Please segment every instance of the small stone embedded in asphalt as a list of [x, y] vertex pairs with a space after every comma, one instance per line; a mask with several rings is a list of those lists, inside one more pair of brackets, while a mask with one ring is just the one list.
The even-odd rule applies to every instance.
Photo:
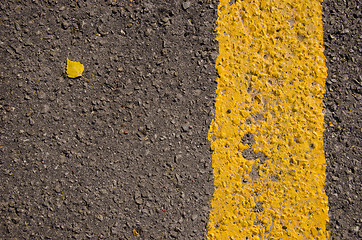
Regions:
[[174, 161], [177, 163], [181, 163], [179, 162], [183, 159], [183, 155], [181, 154], [177, 154], [176, 156], [175, 154]]
[[106, 28], [104, 24], [102, 24], [98, 26], [97, 29], [98, 33], [102, 35], [103, 36], [104, 36], [108, 35], [108, 31], [106, 31]]
[[213, 51], [210, 55], [210, 60], [213, 62], [211, 63], [215, 63], [218, 56], [218, 53], [214, 52]]
[[85, 137], [85, 132], [80, 130], [78, 130], [77, 133], [77, 137], [80, 141], [81, 140]]
[[147, 28], [145, 32], [144, 31], [145, 36], [150, 36], [152, 33], [152, 29], [151, 28]]
[[100, 221], [103, 221], [104, 219], [103, 215], [99, 214], [95, 217]]
[[44, 91], [39, 91], [38, 94], [38, 99], [42, 99], [41, 100], [46, 98], [46, 95]]
[[183, 9], [186, 10], [191, 6], [191, 2], [189, 1], [185, 1], [187, 2], [183, 2], [182, 5]]
[[182, 124], [181, 127], [184, 132], [186, 132], [190, 130], [190, 124], [188, 123], [184, 123], [186, 124]]
[[62, 154], [59, 158], [59, 162], [60, 164], [64, 164], [66, 161], [66, 157], [63, 155]]
[[49, 112], [50, 108], [51, 107], [47, 104], [43, 104], [45, 105], [42, 105], [41, 109], [41, 113], [45, 114], [45, 113]]
[[29, 118], [29, 123], [32, 127], [35, 123], [35, 121], [31, 118]]
[[58, 184], [57, 183], [54, 189], [57, 193], [60, 193], [61, 191], [61, 186]]
[[71, 25], [72, 24], [67, 21], [63, 21], [62, 23], [62, 27], [64, 30], [68, 29], [69, 25], [70, 27]]
[[171, 231], [170, 233], [171, 237], [176, 238], [177, 238], [178, 234], [176, 231]]
[[140, 192], [138, 191], [136, 191], [134, 196], [135, 202], [139, 205], [141, 205], [143, 202], [143, 200]]

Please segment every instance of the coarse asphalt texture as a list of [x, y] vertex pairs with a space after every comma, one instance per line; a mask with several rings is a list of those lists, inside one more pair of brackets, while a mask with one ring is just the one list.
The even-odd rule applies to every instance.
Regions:
[[[217, 17], [217, 1], [189, 1], [127, 0], [91, 1], [39, 0], [21, 1], [0, 1], [0, 54], [2, 61], [0, 65], [0, 212], [0, 239], [204, 239], [213, 189], [210, 145], [207, 139], [208, 128], [213, 117], [217, 73], [214, 66], [218, 51], [214, 30]], [[328, 70], [325, 99], [325, 152], [327, 163], [326, 192], [329, 198], [331, 239], [362, 239], [361, 196], [361, 85], [361, 15], [360, 2], [330, 0], [323, 3], [324, 44]], [[84, 77], [71, 79], [65, 75], [66, 57], [85, 64]]]
[[324, 99], [325, 109], [325, 126], [324, 141], [327, 166], [326, 193], [329, 199], [329, 211], [331, 239], [362, 239], [362, 186], [361, 182], [362, 156], [362, 120], [361, 107], [362, 73], [361, 69], [362, 59], [362, 34], [361, 29], [362, 23], [361, 19], [362, 15], [361, 2], [357, 0], [349, 1], [327, 0], [323, 2], [323, 21], [326, 64], [328, 71], [326, 82], [326, 91]]

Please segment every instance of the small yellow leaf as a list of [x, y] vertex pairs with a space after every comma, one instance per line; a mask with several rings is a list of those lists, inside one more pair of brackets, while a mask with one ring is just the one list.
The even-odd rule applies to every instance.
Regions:
[[82, 76], [83, 70], [84, 72], [84, 65], [79, 62], [73, 61], [72, 61], [67, 58], [67, 74], [69, 78], [76, 78]]
[[138, 236], [140, 234], [135, 230], [137, 229], [133, 229], [133, 231], [132, 231], [134, 236]]

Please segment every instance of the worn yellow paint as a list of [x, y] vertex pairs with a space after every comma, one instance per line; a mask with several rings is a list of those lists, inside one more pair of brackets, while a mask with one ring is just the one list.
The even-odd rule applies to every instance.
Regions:
[[217, 24], [217, 39], [219, 43], [219, 55], [216, 65], [219, 74], [215, 110], [215, 118], [210, 127], [209, 138], [213, 152], [212, 159], [215, 189], [211, 205], [207, 238], [220, 240], [231, 239], [328, 239], [329, 233], [326, 228], [328, 223], [328, 201], [324, 189], [326, 163], [324, 156], [323, 143], [324, 119], [322, 102], [326, 73], [325, 60], [322, 41], [322, 11], [321, 0], [243, 0], [230, 4], [228, 0], [220, 0]]

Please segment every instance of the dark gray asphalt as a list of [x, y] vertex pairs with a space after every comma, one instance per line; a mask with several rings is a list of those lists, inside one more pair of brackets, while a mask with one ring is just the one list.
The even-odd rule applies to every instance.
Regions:
[[362, 134], [361, 94], [362, 80], [361, 66], [362, 62], [361, 2], [357, 0], [348, 1], [328, 0], [323, 2], [324, 20], [324, 32], [325, 54], [327, 59], [328, 75], [326, 82], [326, 92], [324, 102], [326, 107], [325, 120], [325, 152], [327, 163], [327, 175], [326, 192], [329, 198], [329, 208], [331, 239], [362, 239], [362, 206], [361, 202], [362, 190], [361, 180], [362, 158], [361, 144]]

